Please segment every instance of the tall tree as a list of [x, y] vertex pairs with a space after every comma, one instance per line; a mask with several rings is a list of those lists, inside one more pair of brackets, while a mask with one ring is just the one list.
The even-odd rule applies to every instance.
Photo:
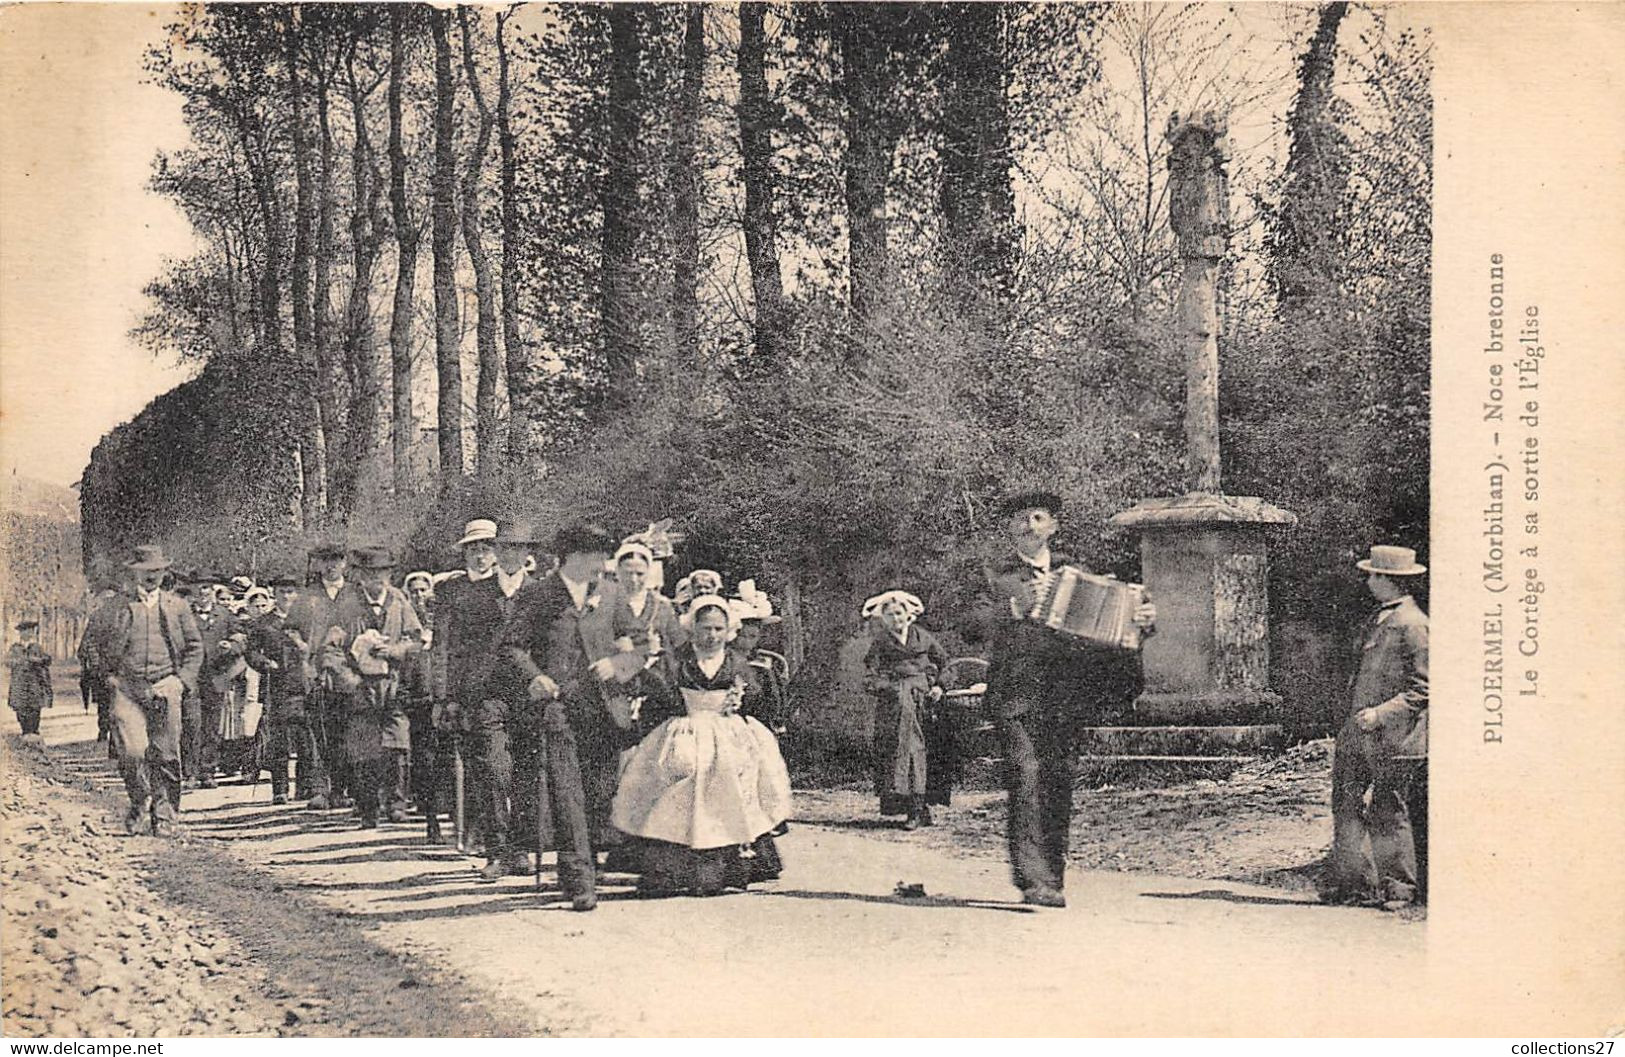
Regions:
[[775, 180], [773, 139], [774, 118], [765, 69], [766, 34], [765, 29], [766, 2], [749, 2], [739, 5], [740, 39], [737, 61], [740, 83], [738, 110], [745, 201], [743, 227], [754, 298], [756, 355], [762, 367], [769, 370], [778, 362], [785, 311], [774, 211]]
[[331, 90], [336, 39], [331, 19], [341, 8], [312, 8], [320, 17], [307, 24], [304, 53], [315, 73], [314, 89], [318, 135], [316, 193], [316, 220], [312, 274], [312, 343], [316, 361], [317, 403], [323, 442], [324, 511], [332, 508], [332, 484], [335, 474], [344, 474], [342, 464], [348, 454], [347, 425], [339, 382], [343, 365], [335, 355], [335, 333], [332, 288], [334, 259], [336, 254], [335, 199], [338, 183], [335, 159], [336, 147], [331, 122]]
[[296, 184], [295, 221], [291, 267], [291, 290], [295, 348], [303, 415], [299, 453], [303, 479], [302, 512], [305, 525], [316, 525], [325, 506], [326, 456], [318, 394], [323, 382], [315, 342], [312, 295], [312, 242], [315, 208], [313, 180], [306, 122], [302, 67], [303, 9], [297, 5], [286, 9], [284, 39], [288, 84], [289, 118]]
[[944, 268], [953, 285], [1003, 298], [1009, 295], [1016, 247], [1016, 222], [1011, 176], [1011, 148], [1007, 96], [1009, 70], [1006, 48], [1006, 13], [1002, 4], [950, 3], [939, 8], [947, 45], [944, 57], [944, 102], [942, 116], [942, 173], [940, 204], [943, 220]]
[[[374, 350], [375, 340], [369, 302], [375, 264], [383, 241], [381, 206], [381, 180], [368, 127], [367, 99], [380, 81], [375, 75], [367, 84], [357, 73], [356, 56], [360, 42], [352, 40], [345, 54], [346, 91], [352, 116], [353, 134], [351, 149], [352, 210], [349, 224], [352, 254], [352, 274], [344, 321], [344, 363], [349, 385], [346, 446], [340, 472], [335, 475], [332, 500], [340, 516], [348, 516], [355, 507], [360, 477], [374, 446], [378, 427], [380, 388]], [[366, 21], [354, 27], [358, 36], [376, 29], [376, 15], [364, 8]]]
[[509, 427], [506, 458], [507, 466], [522, 466], [530, 455], [531, 441], [530, 427], [536, 415], [529, 354], [520, 331], [518, 281], [519, 264], [518, 167], [516, 138], [513, 125], [510, 62], [506, 39], [506, 28], [514, 8], [499, 11], [496, 20], [496, 47], [498, 59], [498, 90], [496, 117], [500, 157], [501, 263], [501, 314], [509, 403]]
[[[903, 3], [846, 3], [832, 4], [835, 35], [841, 58], [841, 82], [845, 105], [844, 123], [847, 140], [844, 162], [845, 205], [848, 228], [850, 303], [854, 323], [865, 324], [886, 298], [891, 273], [888, 252], [887, 189], [897, 147], [913, 116], [914, 96], [907, 90], [923, 53], [922, 44], [930, 27], [930, 9]], [[850, 347], [856, 354], [859, 342]]]
[[390, 200], [397, 251], [397, 263], [390, 330], [392, 397], [391, 442], [395, 494], [405, 494], [413, 488], [411, 458], [416, 428], [412, 397], [412, 324], [417, 257], [421, 233], [410, 209], [407, 196], [407, 157], [404, 142], [403, 94], [406, 75], [408, 20], [413, 17], [414, 8], [406, 4], [394, 4], [389, 7], [390, 53], [387, 104], [389, 116], [388, 149], [390, 164]]
[[610, 57], [608, 73], [608, 167], [602, 186], [602, 273], [600, 303], [609, 404], [625, 403], [642, 360], [639, 285], [641, 272], [636, 249], [642, 145], [639, 141], [642, 94], [638, 82], [645, 12], [640, 4], [613, 4], [607, 10], [610, 33]]
[[705, 33], [706, 3], [693, 3], [684, 8], [684, 31], [681, 50], [682, 74], [672, 140], [671, 187], [671, 221], [674, 263], [673, 278], [673, 322], [680, 362], [685, 365], [697, 365], [699, 353], [698, 296], [700, 253], [699, 208], [701, 175], [695, 160], [699, 134], [705, 61]]
[[458, 8], [465, 76], [476, 110], [476, 132], [465, 162], [462, 180], [462, 230], [475, 280], [478, 375], [476, 382], [476, 458], [479, 477], [493, 480], [503, 463], [501, 425], [497, 402], [504, 365], [498, 346], [496, 292], [489, 258], [484, 243], [479, 191], [496, 118], [487, 104], [479, 80], [468, 5]]
[[456, 270], [456, 213], [455, 90], [449, 34], [451, 13], [444, 9], [434, 9], [429, 15], [435, 55], [435, 96], [432, 230], [437, 378], [438, 382], [438, 446], [442, 488], [449, 488], [465, 473], [462, 427], [462, 382]]

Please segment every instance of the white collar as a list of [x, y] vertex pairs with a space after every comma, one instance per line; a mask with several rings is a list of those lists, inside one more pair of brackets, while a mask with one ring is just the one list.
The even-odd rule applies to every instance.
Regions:
[[162, 588], [155, 588], [150, 592], [144, 591], [138, 586], [136, 590], [138, 602], [150, 609], [157, 607]]
[[646, 588], [635, 595], [629, 595], [625, 596], [629, 607], [634, 616], [641, 617], [649, 604], [649, 590]]
[[696, 650], [695, 656], [698, 667], [707, 678], [714, 678], [726, 660], [727, 652], [725, 647], [709, 657], [699, 654]]
[[341, 591], [345, 585], [345, 581], [343, 579], [333, 583], [323, 580], [322, 583], [323, 588], [330, 600], [336, 599], [337, 594]]
[[473, 582], [478, 582], [489, 578], [495, 574], [500, 567], [494, 564], [482, 572], [477, 573], [465, 570], [466, 578]]
[[1023, 563], [1042, 572], [1049, 572], [1051, 563], [1051, 553], [1047, 543], [1031, 558], [1017, 550], [1017, 555]]
[[505, 598], [511, 598], [524, 583], [527, 575], [526, 571], [522, 568], [515, 573], [511, 577], [498, 566], [494, 566], [493, 570], [499, 589]]

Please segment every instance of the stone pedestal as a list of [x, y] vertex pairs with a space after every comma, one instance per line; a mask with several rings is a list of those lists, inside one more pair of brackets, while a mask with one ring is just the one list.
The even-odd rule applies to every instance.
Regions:
[[1135, 723], [1201, 726], [1274, 723], [1281, 699], [1269, 687], [1268, 558], [1265, 527], [1294, 524], [1296, 516], [1256, 498], [1197, 492], [1183, 496], [1146, 500], [1110, 519], [1113, 526], [1140, 534], [1143, 578], [1157, 608], [1157, 633], [1143, 645], [1144, 691], [1134, 705]]

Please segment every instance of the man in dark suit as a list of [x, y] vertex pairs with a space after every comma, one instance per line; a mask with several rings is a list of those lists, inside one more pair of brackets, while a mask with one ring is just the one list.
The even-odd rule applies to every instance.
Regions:
[[1355, 564], [1367, 577], [1367, 588], [1380, 605], [1362, 626], [1359, 638], [1360, 660], [1350, 688], [1350, 715], [1335, 739], [1332, 780], [1334, 837], [1321, 898], [1330, 903], [1378, 903], [1388, 909], [1401, 909], [1418, 897], [1418, 866], [1408, 799], [1419, 761], [1426, 760], [1429, 689], [1428, 617], [1411, 595], [1412, 585], [1427, 571], [1410, 548], [1374, 545], [1368, 558]]
[[[467, 661], [482, 653], [489, 663], [496, 641], [477, 634], [468, 639], [462, 630], [476, 585], [494, 576], [496, 523], [491, 519], [469, 519], [457, 544], [465, 568], [436, 578], [430, 612], [431, 645], [427, 657], [427, 707], [413, 719], [414, 783], [427, 818], [427, 839], [434, 844], [443, 840], [439, 819], [439, 803], [444, 783], [453, 781], [472, 713], [484, 692], [484, 686], [471, 684]], [[478, 795], [469, 805], [453, 804], [453, 819], [472, 830], [482, 827]], [[458, 832], [458, 840], [466, 849], [473, 846], [469, 833]], [[453, 647], [463, 656], [453, 667]]]
[[599, 586], [615, 542], [601, 527], [582, 525], [561, 529], [554, 541], [560, 567], [536, 585], [516, 613], [502, 639], [512, 685], [539, 712], [537, 728], [539, 777], [537, 810], [544, 825], [551, 823], [559, 858], [560, 885], [577, 911], [590, 911], [596, 907], [595, 841], [613, 800], [618, 754], [627, 736], [615, 724], [606, 705], [606, 684], [629, 681], [643, 665], [642, 654], [616, 650], [611, 599]]
[[[1026, 618], [1034, 603], [1034, 587], [1043, 576], [1068, 565], [1083, 567], [1074, 559], [1049, 547], [1059, 525], [1061, 498], [1047, 491], [1013, 495], [999, 510], [1013, 550], [986, 570], [993, 595], [993, 640], [985, 702], [999, 726], [1009, 798], [1008, 837], [1013, 879], [1028, 904], [1062, 907], [1078, 731], [1099, 721], [1106, 709], [1132, 698], [1138, 679], [1138, 657], [1077, 640]], [[1134, 622], [1147, 631], [1154, 625], [1155, 609], [1148, 601], [1135, 612]]]
[[320, 543], [309, 549], [307, 560], [314, 572], [306, 577], [311, 583], [291, 604], [284, 625], [303, 644], [308, 660], [306, 670], [308, 692], [305, 703], [312, 736], [312, 766], [309, 780], [311, 795], [307, 806], [313, 810], [353, 806], [349, 793], [349, 769], [343, 748], [347, 719], [346, 695], [333, 685], [333, 672], [318, 671], [317, 664], [332, 627], [336, 626], [338, 601], [346, 585], [346, 548], [334, 543]]
[[200, 578], [176, 592], [190, 602], [203, 642], [204, 658], [196, 692], [188, 694], [183, 702], [183, 731], [182, 750], [183, 778], [203, 788], [214, 788], [220, 755], [220, 726], [225, 703], [225, 692], [216, 679], [229, 670], [236, 656], [228, 645], [236, 623], [230, 614], [216, 604], [212, 584]]
[[508, 520], [497, 527], [491, 542], [497, 562], [491, 573], [478, 579], [466, 579], [449, 594], [447, 607], [441, 611], [444, 637], [437, 639], [436, 692], [445, 711], [465, 712], [469, 739], [469, 768], [475, 808], [485, 827], [487, 862], [479, 878], [489, 884], [508, 874], [525, 875], [531, 870], [521, 834], [535, 827], [523, 825], [530, 812], [514, 809], [528, 804], [527, 782], [515, 783], [516, 759], [520, 775], [532, 773], [533, 710], [524, 694], [496, 671], [503, 631], [515, 614], [530, 605], [542, 588], [526, 571], [538, 535], [528, 522]]

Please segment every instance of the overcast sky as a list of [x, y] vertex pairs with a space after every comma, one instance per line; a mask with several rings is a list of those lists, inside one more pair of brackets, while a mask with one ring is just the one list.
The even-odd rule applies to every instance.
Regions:
[[97, 439], [187, 376], [138, 348], [126, 336], [143, 308], [142, 286], [160, 273], [165, 256], [188, 256], [194, 245], [188, 224], [173, 206], [144, 190], [154, 153], [186, 143], [178, 97], [142, 83], [142, 55], [173, 9], [134, 4], [24, 4], [0, 8], [0, 467], [64, 486], [77, 480]]

